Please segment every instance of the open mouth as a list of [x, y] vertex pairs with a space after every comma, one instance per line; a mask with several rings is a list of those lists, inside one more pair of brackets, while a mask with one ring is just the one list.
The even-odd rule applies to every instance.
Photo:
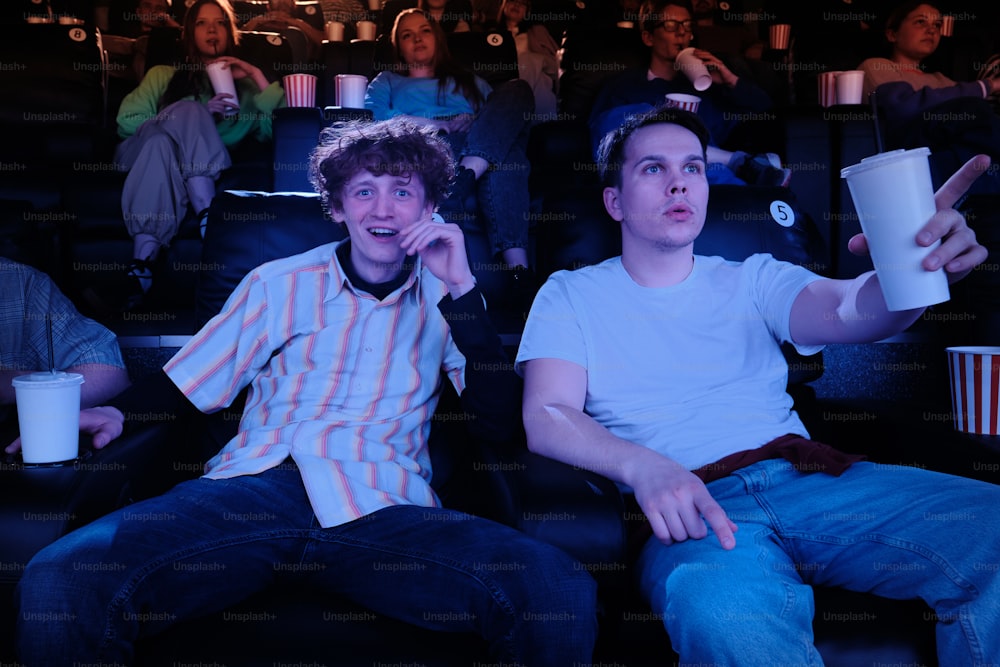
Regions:
[[393, 229], [377, 227], [372, 227], [367, 230], [369, 233], [378, 238], [390, 238], [398, 234], [398, 231]]

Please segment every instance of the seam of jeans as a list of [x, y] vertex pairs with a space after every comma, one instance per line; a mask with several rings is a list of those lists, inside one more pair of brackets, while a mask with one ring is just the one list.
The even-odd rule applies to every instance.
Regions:
[[511, 630], [503, 636], [503, 640], [506, 645], [506, 654], [511, 655], [516, 654], [516, 647], [513, 641], [513, 635], [518, 619], [511, 601], [504, 593], [503, 588], [491, 577], [482, 577], [479, 571], [474, 571], [461, 562], [415, 550], [405, 550], [388, 548], [382, 544], [374, 543], [340, 534], [323, 533], [315, 539], [320, 541], [359, 546], [369, 550], [400, 556], [419, 559], [442, 566], [447, 567], [477, 582], [487, 591], [494, 602], [511, 620]]
[[115, 627], [113, 621], [116, 615], [132, 598], [139, 585], [153, 573], [170, 563], [175, 563], [191, 556], [209, 552], [222, 547], [288, 537], [308, 537], [314, 532], [310, 529], [283, 529], [206, 542], [167, 554], [162, 555], [136, 568], [135, 573], [116, 593], [108, 604], [105, 622], [104, 642], [100, 650], [102, 654], [116, 638], [112, 630]]

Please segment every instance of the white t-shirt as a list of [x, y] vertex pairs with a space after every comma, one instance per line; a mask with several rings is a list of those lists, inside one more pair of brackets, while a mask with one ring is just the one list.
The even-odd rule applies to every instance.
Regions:
[[[696, 256], [692, 273], [680, 284], [664, 288], [646, 288], [633, 281], [617, 257], [584, 269], [555, 272], [540, 290], [531, 309], [517, 356], [518, 371], [526, 360], [552, 357], [576, 363], [587, 370], [587, 389], [584, 411], [618, 437], [652, 448], [693, 470], [735, 452], [755, 448], [789, 432], [809, 437], [786, 391], [788, 368], [779, 343], [790, 340], [789, 317], [794, 299], [807, 284], [821, 277], [807, 270], [763, 254], [750, 256], [745, 262], [731, 262], [719, 257]], [[804, 355], [817, 353], [822, 346], [795, 346]]]

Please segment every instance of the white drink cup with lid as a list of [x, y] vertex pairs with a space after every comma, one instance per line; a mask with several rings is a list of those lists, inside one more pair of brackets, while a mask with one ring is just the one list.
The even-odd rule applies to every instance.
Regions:
[[947, 276], [942, 268], [928, 272], [921, 263], [941, 242], [924, 247], [917, 244], [916, 236], [936, 211], [928, 158], [930, 152], [927, 147], [906, 150], [895, 150], [862, 159], [860, 163], [842, 169], [841, 176], [846, 179], [881, 287], [888, 309], [898, 311], [929, 306], [947, 301], [950, 297]]
[[712, 77], [703, 61], [694, 54], [695, 49], [692, 46], [681, 51], [677, 56], [675, 60], [675, 68], [684, 73], [689, 79], [696, 90], [703, 91], [709, 88], [712, 84]]
[[236, 90], [234, 77], [228, 63], [224, 61], [215, 61], [205, 66], [206, 72], [209, 78], [214, 91], [217, 94], [228, 93], [231, 97], [226, 99], [227, 110], [224, 115], [233, 115], [238, 112], [240, 107], [239, 98]]
[[82, 374], [55, 371], [33, 373], [12, 378], [21, 439], [22, 460], [26, 464], [46, 464], [70, 461], [77, 458], [79, 449], [79, 423], [81, 387], [84, 381]]

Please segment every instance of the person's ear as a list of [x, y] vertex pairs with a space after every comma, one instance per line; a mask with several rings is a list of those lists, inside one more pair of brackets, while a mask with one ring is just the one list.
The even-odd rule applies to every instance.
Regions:
[[896, 31], [886, 27], [885, 34], [886, 40], [891, 44], [895, 44], [897, 40], [897, 36]]
[[646, 47], [652, 47], [653, 43], [653, 34], [643, 28], [641, 31], [641, 38], [643, 42]]
[[330, 205], [330, 216], [333, 221], [339, 224], [346, 224], [346, 217], [342, 208], [338, 208], [335, 204], [331, 202]]
[[603, 191], [603, 201], [606, 209], [610, 216], [615, 220], [621, 222], [624, 216], [621, 206], [620, 195], [620, 190], [616, 187], [605, 187]]

